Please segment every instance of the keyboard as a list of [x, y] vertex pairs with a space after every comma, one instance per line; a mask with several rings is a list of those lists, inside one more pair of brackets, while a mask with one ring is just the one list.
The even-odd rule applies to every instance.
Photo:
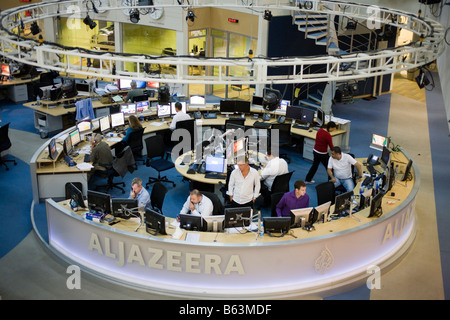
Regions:
[[71, 108], [75, 108], [76, 107], [75, 104], [69, 104], [62, 106], [66, 109]]
[[367, 167], [369, 172], [370, 172], [371, 176], [376, 176], [377, 174], [377, 172], [372, 165], [368, 165]]
[[90, 162], [90, 154], [85, 154], [84, 158], [84, 162]]
[[307, 125], [298, 124], [294, 124], [293, 127], [294, 128], [298, 129], [309, 130], [309, 126]]
[[215, 113], [210, 112], [208, 113], [204, 113], [203, 116], [204, 119], [215, 119], [217, 118], [217, 114]]
[[270, 128], [271, 124], [270, 122], [265, 122], [258, 121], [254, 122], [253, 126], [256, 128]]
[[226, 179], [226, 174], [222, 173], [218, 173], [210, 172], [205, 174], [205, 178], [210, 179]]

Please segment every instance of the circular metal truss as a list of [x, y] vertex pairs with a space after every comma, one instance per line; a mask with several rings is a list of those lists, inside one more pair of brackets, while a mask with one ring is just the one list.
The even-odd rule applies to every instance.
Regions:
[[[38, 20], [64, 16], [60, 11], [61, 6], [78, 6], [81, 15], [89, 13], [96, 20], [95, 10], [90, 11], [87, 4], [94, 3], [90, 0], [59, 0], [26, 5], [1, 12], [0, 53], [8, 59], [51, 70], [73, 74], [83, 77], [100, 77], [113, 79], [128, 78], [138, 80], [185, 84], [223, 84], [230, 85], [234, 84], [255, 85], [290, 84], [352, 80], [384, 75], [419, 67], [432, 62], [443, 52], [445, 30], [438, 22], [409, 13], [397, 10], [341, 1], [299, 1], [283, 4], [279, 1], [269, 4], [258, 1], [192, 1], [174, 1], [159, 5], [163, 8], [177, 7], [181, 10], [204, 7], [212, 7], [260, 12], [267, 10], [287, 10], [292, 13], [318, 13], [343, 16], [362, 21], [366, 21], [367, 25], [388, 25], [409, 30], [420, 37], [419, 41], [393, 48], [340, 55], [329, 55], [306, 57], [286, 57], [197, 58], [189, 56], [155, 56], [94, 51], [81, 48], [69, 48], [53, 43], [29, 39], [20, 34], [21, 26]], [[145, 72], [143, 67], [149, 64], [161, 66], [171, 65], [176, 67], [175, 74], [153, 74]], [[190, 66], [217, 67], [218, 74], [202, 76], [190, 75], [188, 71]], [[123, 7], [120, 0], [96, 0], [96, 3], [107, 3], [96, 11], [131, 9], [136, 6]], [[230, 76], [223, 72], [224, 67], [242, 67], [248, 70], [248, 76]], [[115, 72], [115, 66], [125, 62], [137, 63], [137, 72]], [[269, 69], [290, 65], [290, 74], [270, 75]], [[97, 68], [84, 66], [81, 62], [83, 58], [97, 59], [99, 63]], [[311, 74], [307, 71], [314, 65], [319, 65], [323, 71]], [[352, 64], [352, 69], [344, 67]], [[139, 6], [141, 10], [147, 7]]]

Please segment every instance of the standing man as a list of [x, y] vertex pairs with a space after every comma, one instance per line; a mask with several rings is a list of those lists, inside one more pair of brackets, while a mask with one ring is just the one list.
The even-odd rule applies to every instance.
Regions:
[[233, 207], [253, 207], [255, 200], [259, 197], [260, 193], [260, 178], [257, 170], [249, 166], [248, 159], [247, 155], [243, 159], [239, 159], [237, 163], [239, 168], [234, 169], [231, 174], [228, 185], [228, 189], [227, 193], [230, 197], [230, 201]]
[[335, 130], [337, 126], [334, 122], [330, 121], [327, 125], [326, 130], [322, 128], [319, 129], [316, 136], [315, 145], [313, 151], [313, 163], [306, 177], [305, 182], [307, 184], [314, 184], [316, 181], [312, 180], [321, 162], [327, 170], [329, 156], [328, 153], [328, 146], [331, 150], [334, 146], [332, 140], [331, 133]]
[[309, 196], [306, 192], [306, 186], [305, 182], [301, 180], [297, 180], [294, 184], [294, 190], [289, 192], [285, 193], [276, 206], [276, 212], [278, 217], [290, 217], [291, 210], [309, 207]]
[[358, 180], [362, 179], [362, 167], [360, 163], [356, 161], [353, 157], [346, 153], [342, 153], [340, 147], [334, 147], [331, 151], [331, 158], [329, 159], [327, 172], [331, 180], [335, 185], [337, 187], [342, 184], [348, 193], [354, 190], [355, 186], [352, 175], [352, 165], [356, 166], [358, 173]]
[[148, 192], [144, 187], [143, 189], [143, 183], [141, 179], [137, 177], [132, 180], [131, 187], [131, 189], [129, 197], [129, 199], [137, 199], [139, 208], [150, 209], [151, 209], [151, 203], [150, 196]]

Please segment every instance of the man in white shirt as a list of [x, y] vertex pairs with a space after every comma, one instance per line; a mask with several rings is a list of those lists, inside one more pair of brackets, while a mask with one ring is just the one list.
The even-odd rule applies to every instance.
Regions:
[[283, 159], [275, 156], [270, 153], [272, 152], [268, 150], [266, 154], [268, 161], [261, 172], [261, 176], [264, 181], [264, 183], [268, 190], [271, 191], [272, 185], [275, 178], [279, 175], [283, 174], [288, 173], [288, 166], [287, 162]]
[[[207, 216], [211, 216], [213, 212], [213, 204], [211, 200], [207, 197], [202, 194], [199, 190], [193, 189], [190, 193], [179, 214], [190, 214], [203, 217]], [[179, 220], [179, 215], [176, 219]]]
[[175, 104], [176, 114], [173, 116], [172, 121], [170, 125], [170, 130], [172, 130], [172, 131], [176, 129], [176, 124], [178, 121], [182, 121], [191, 119], [191, 117], [189, 115], [182, 111], [182, 105], [180, 102], [176, 102]]
[[260, 178], [257, 170], [249, 166], [248, 159], [246, 156], [244, 159], [237, 160], [238, 168], [233, 170], [230, 176], [227, 194], [229, 195], [232, 206], [239, 207], [246, 207], [248, 206], [253, 207], [255, 200], [259, 197], [260, 193]]
[[337, 187], [342, 184], [347, 192], [353, 191], [355, 186], [352, 177], [352, 164], [356, 167], [358, 171], [358, 179], [361, 179], [362, 175], [362, 169], [361, 164], [356, 161], [353, 157], [345, 153], [342, 153], [340, 147], [335, 147], [331, 149], [331, 157], [329, 160], [328, 165], [327, 172], [331, 180], [335, 185]]

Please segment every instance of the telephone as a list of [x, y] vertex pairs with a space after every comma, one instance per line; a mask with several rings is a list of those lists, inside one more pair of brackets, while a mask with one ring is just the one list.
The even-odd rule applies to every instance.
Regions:
[[200, 111], [195, 111], [194, 114], [194, 119], [201, 119], [202, 117], [202, 115]]
[[283, 124], [284, 123], [286, 118], [284, 117], [286, 116], [279, 116], [277, 120], [279, 122], [277, 123]]
[[371, 154], [370, 154], [367, 159], [367, 161], [366, 161], [368, 165], [372, 165], [372, 166], [380, 164], [378, 160], [379, 158], [378, 156]]
[[265, 121], [269, 121], [270, 119], [270, 114], [266, 113], [265, 113], [262, 118], [264, 122]]
[[205, 174], [206, 170], [205, 169], [206, 165], [205, 162], [202, 162], [197, 168], [197, 173], [201, 174]]

